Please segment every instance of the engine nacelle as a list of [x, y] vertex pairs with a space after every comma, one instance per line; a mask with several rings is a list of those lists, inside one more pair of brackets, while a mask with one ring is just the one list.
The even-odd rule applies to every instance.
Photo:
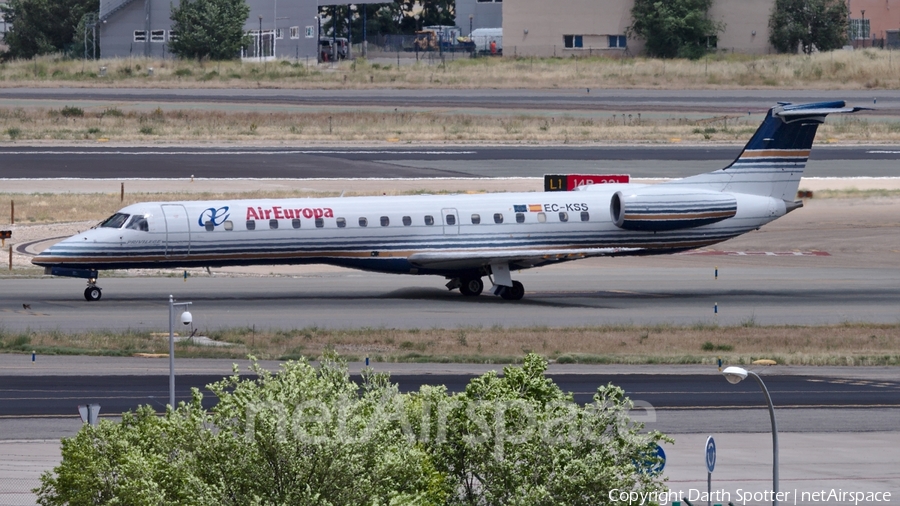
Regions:
[[647, 188], [626, 196], [620, 190], [612, 196], [610, 206], [611, 219], [617, 227], [628, 230], [651, 231], [666, 231], [703, 226], [721, 221], [737, 215], [737, 201], [733, 195], [717, 192], [698, 190], [663, 191]]

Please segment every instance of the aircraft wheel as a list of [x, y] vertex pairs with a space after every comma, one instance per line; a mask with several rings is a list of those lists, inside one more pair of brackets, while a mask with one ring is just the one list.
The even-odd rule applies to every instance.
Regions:
[[506, 287], [500, 294], [503, 299], [508, 300], [521, 300], [524, 295], [524, 288], [523, 284], [517, 281], [513, 281], [513, 287]]
[[466, 279], [462, 279], [461, 284], [459, 288], [461, 293], [466, 296], [477, 296], [481, 294], [483, 290], [484, 286], [483, 282], [481, 278], [470, 278]]
[[95, 286], [90, 286], [85, 289], [84, 294], [85, 300], [90, 301], [98, 301], [102, 297], [102, 293], [100, 288]]

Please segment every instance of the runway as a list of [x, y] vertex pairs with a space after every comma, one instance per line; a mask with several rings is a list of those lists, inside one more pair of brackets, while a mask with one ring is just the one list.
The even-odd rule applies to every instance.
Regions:
[[[38, 377], [0, 376], [0, 417], [53, 416], [73, 416], [73, 405], [95, 403], [100, 404], [104, 413], [115, 415], [148, 403], [162, 413], [168, 401], [168, 379], [167, 375], [151, 376], [110, 376], [42, 376]], [[564, 391], [572, 393], [575, 401], [581, 404], [590, 403], [598, 387], [611, 382], [623, 388], [628, 396], [642, 409], [737, 409], [765, 407], [757, 386], [750, 381], [731, 386], [716, 373], [715, 367], [706, 374], [605, 374], [601, 372], [580, 374], [553, 374], [549, 376]], [[766, 375], [766, 384], [771, 394], [781, 408], [900, 408], [900, 382], [888, 380], [848, 380], [825, 376], [798, 376]], [[445, 385], [451, 393], [460, 393], [474, 376], [466, 374], [407, 374], [393, 377], [402, 392], [415, 392], [423, 385]], [[209, 410], [218, 400], [205, 386], [219, 380], [223, 376], [179, 374], [176, 379], [176, 402], [190, 401], [192, 388], [199, 388], [204, 395], [204, 406]], [[352, 380], [359, 382], [361, 377], [354, 375]]]
[[[194, 323], [202, 332], [231, 327], [254, 327], [258, 329], [335, 328], [398, 328], [525, 327], [535, 325], [555, 327], [609, 325], [709, 324], [736, 325], [749, 321], [762, 325], [815, 325], [848, 322], [897, 323], [896, 301], [900, 299], [900, 268], [853, 269], [803, 266], [804, 259], [795, 259], [795, 267], [765, 267], [766, 257], [755, 267], [728, 266], [719, 258], [709, 257], [706, 267], [652, 267], [653, 260], [585, 260], [576, 264], [525, 271], [513, 276], [525, 284], [525, 300], [512, 303], [490, 295], [467, 298], [443, 288], [443, 278], [381, 275], [347, 270], [317, 270], [273, 277], [213, 276], [197, 273], [185, 283], [180, 277], [100, 278], [104, 299], [94, 304], [82, 298], [84, 281], [69, 279], [6, 279], [0, 299], [0, 323], [6, 331], [18, 332], [30, 329], [85, 331], [97, 329], [159, 331], [167, 329], [167, 295], [193, 302]], [[719, 267], [720, 280], [713, 279], [714, 267]]]
[[[324, 178], [378, 178], [541, 177], [546, 173], [603, 171], [630, 174], [636, 178], [677, 178], [725, 167], [741, 152], [741, 146], [569, 146], [513, 147], [507, 146], [363, 147], [264, 148], [256, 147], [38, 147], [0, 146], [0, 177], [8, 179], [79, 178], [115, 179], [148, 178], [276, 178], [299, 179]], [[808, 177], [900, 177], [900, 150], [895, 146], [815, 146], [804, 174]]]
[[31, 101], [67, 101], [70, 105], [83, 106], [88, 102], [130, 102], [148, 105], [159, 103], [192, 104], [213, 104], [218, 108], [249, 104], [273, 105], [282, 107], [301, 106], [336, 109], [367, 107], [380, 109], [411, 108], [418, 110], [436, 108], [467, 108], [509, 110], [521, 109], [535, 111], [557, 110], [564, 111], [662, 111], [688, 113], [733, 113], [762, 112], [780, 101], [800, 103], [820, 101], [847, 100], [851, 105], [877, 107], [877, 114], [898, 114], [900, 110], [900, 90], [715, 90], [573, 89], [388, 89], [383, 88], [326, 90], [318, 89], [260, 89], [254, 88], [204, 89], [125, 88], [0, 88], [0, 100], [11, 100], [26, 106], [34, 105]]

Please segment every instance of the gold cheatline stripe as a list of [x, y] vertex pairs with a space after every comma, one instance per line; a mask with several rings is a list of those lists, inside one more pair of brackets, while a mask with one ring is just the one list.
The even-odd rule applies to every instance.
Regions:
[[740, 158], [751, 157], [808, 157], [810, 153], [810, 150], [779, 150], [746, 150], [741, 154]]

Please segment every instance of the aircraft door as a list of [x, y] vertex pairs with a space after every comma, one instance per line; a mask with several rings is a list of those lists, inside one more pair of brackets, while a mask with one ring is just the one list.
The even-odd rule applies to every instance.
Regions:
[[190, 244], [191, 238], [188, 214], [184, 206], [179, 204], [161, 204], [166, 226], [166, 259], [179, 258], [186, 258], [190, 252]]
[[446, 208], [441, 211], [443, 222], [443, 231], [445, 235], [458, 235], [459, 231], [459, 218], [457, 210], [452, 208]]

